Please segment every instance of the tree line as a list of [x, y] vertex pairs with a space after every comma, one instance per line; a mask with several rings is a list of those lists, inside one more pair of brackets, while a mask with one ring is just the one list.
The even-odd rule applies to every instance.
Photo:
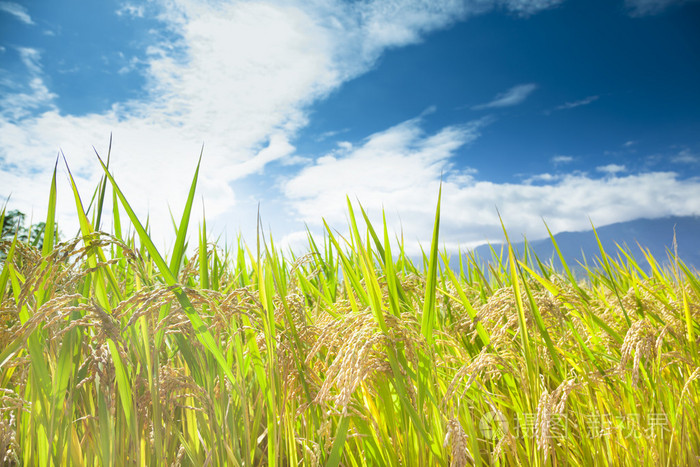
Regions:
[[[0, 220], [1, 230], [0, 241], [12, 241], [16, 235], [18, 240], [29, 244], [36, 248], [41, 249], [43, 246], [45, 227], [45, 222], [40, 222], [28, 225], [26, 225], [26, 214], [18, 210], [12, 210], [7, 212], [3, 209], [0, 213]], [[5, 252], [0, 247], [0, 260], [4, 260]], [[58, 240], [58, 229], [56, 229], [56, 240]]]

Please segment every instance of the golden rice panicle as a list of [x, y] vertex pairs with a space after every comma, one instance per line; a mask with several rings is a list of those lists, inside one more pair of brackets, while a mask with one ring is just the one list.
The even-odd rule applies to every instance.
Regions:
[[473, 465], [474, 460], [467, 448], [468, 444], [468, 438], [466, 433], [457, 418], [451, 418], [447, 423], [447, 432], [443, 444], [444, 449], [449, 445], [450, 449], [450, 467], [465, 467], [468, 465]]
[[544, 453], [544, 460], [546, 461], [553, 450], [552, 435], [552, 427], [554, 411], [554, 398], [545, 388], [541, 395], [537, 408], [535, 431], [536, 440], [538, 449]]
[[633, 361], [632, 375], [633, 385], [637, 385], [639, 378], [639, 372], [640, 364], [643, 357], [647, 362], [656, 358], [656, 344], [657, 338], [656, 331], [647, 319], [643, 319], [634, 322], [627, 332], [624, 339], [621, 349], [621, 355], [618, 369], [621, 373], [625, 371], [628, 362], [632, 357]]
[[[284, 384], [289, 398], [301, 396], [304, 391], [304, 383], [310, 385], [309, 390], [316, 395], [319, 385], [316, 378], [309, 377], [313, 372], [306, 360], [306, 350], [311, 349], [316, 342], [318, 335], [317, 329], [309, 323], [305, 308], [304, 296], [292, 293], [286, 297], [286, 308], [290, 313], [296, 333], [296, 339], [291, 329], [291, 325], [287, 325], [284, 330], [277, 334], [277, 369], [280, 375], [284, 375]], [[275, 305], [275, 315], [280, 322], [287, 322], [285, 307], [281, 298], [276, 297], [274, 301]]]
[[14, 339], [14, 338], [21, 326], [17, 310], [12, 299], [8, 299], [2, 304], [0, 304], [0, 349], [6, 348]]
[[[161, 413], [165, 419], [173, 419], [176, 409], [181, 408], [198, 411], [205, 411], [211, 416], [213, 408], [213, 403], [209, 395], [206, 390], [197, 384], [191, 376], [184, 373], [184, 371], [171, 365], [160, 367], [159, 378], [159, 396], [162, 407], [167, 409]], [[186, 405], [183, 401], [190, 397], [197, 404], [195, 407]]]
[[113, 308], [111, 314], [116, 319], [120, 319], [128, 316], [129, 318], [124, 328], [132, 327], [141, 317], [147, 317], [146, 322], [155, 327], [153, 323], [157, 321], [158, 315], [162, 307], [172, 304], [174, 300], [170, 287], [161, 285], [154, 287], [142, 288]]
[[275, 306], [275, 320], [279, 322], [287, 322], [287, 310], [292, 320], [293, 321], [285, 326], [284, 334], [291, 343], [291, 333], [290, 329], [293, 325], [301, 342], [310, 346], [314, 344], [317, 336], [316, 330], [311, 325], [307, 311], [304, 297], [297, 293], [289, 293], [286, 297], [282, 298], [277, 295], [273, 301]]
[[[27, 242], [19, 241], [15, 243], [15, 251], [13, 259], [13, 263], [19, 272], [25, 277], [29, 277], [31, 272], [41, 263], [42, 258], [41, 251]], [[13, 242], [6, 240], [4, 241], [0, 241], [0, 252], [7, 254], [9, 251]]]
[[0, 463], [4, 466], [17, 466], [21, 465], [18, 455], [19, 449], [16, 438], [15, 423], [14, 413], [10, 413], [9, 420], [5, 420], [5, 418], [0, 411]]
[[[493, 347], [512, 347], [518, 341], [512, 337], [519, 331], [518, 317], [516, 305], [516, 299], [512, 287], [500, 287], [488, 298], [486, 303], [478, 308], [477, 316], [468, 326], [468, 330], [474, 339], [476, 335], [476, 325], [480, 322], [489, 334]], [[548, 291], [536, 290], [537, 284], [528, 284], [533, 289], [532, 297], [538, 309], [546, 328], [556, 341], [567, 335], [564, 324], [565, 316], [560, 306], [560, 302]], [[526, 325], [528, 330], [535, 330], [534, 321], [534, 314], [532, 310], [526, 293], [522, 292], [522, 302], [525, 306]]]
[[[376, 378], [384, 377], [392, 372], [388, 359], [386, 348], [390, 345], [395, 351], [399, 343], [404, 347], [408, 361], [414, 365], [417, 354], [415, 349], [420, 340], [416, 330], [409, 325], [412, 321], [399, 319], [390, 315], [385, 317], [389, 335], [383, 334], [379, 329], [375, 318], [371, 312], [367, 311], [359, 314], [351, 315], [328, 324], [321, 330], [318, 340], [307, 356], [307, 364], [325, 348], [324, 380], [316, 397], [316, 402], [320, 403], [333, 402], [345, 416], [354, 391], [364, 382], [369, 383], [367, 388], [372, 389], [372, 381]], [[410, 399], [414, 399], [412, 384], [406, 386]], [[407, 368], [398, 368], [401, 372], [407, 374]]]
[[681, 392], [681, 401], [685, 397], [689, 395], [690, 393], [691, 384], [695, 381], [700, 379], [700, 367], [697, 367], [689, 377], [685, 383]]
[[[462, 366], [456, 373], [452, 379], [445, 392], [442, 403], [444, 408], [448, 409], [450, 400], [456, 396], [460, 400], [462, 399], [473, 383], [479, 377], [489, 380], [498, 380], [505, 374], [510, 374], [518, 381], [523, 389], [526, 389], [525, 381], [525, 377], [520, 369], [524, 367], [521, 357], [507, 350], [497, 353], [489, 352], [488, 348], [484, 348], [478, 355], [474, 357], [470, 363]], [[461, 392], [457, 395], [457, 389], [464, 378], [468, 378]]]
[[325, 378], [316, 397], [316, 402], [323, 403], [332, 402], [345, 417], [352, 395], [359, 385], [373, 373], [390, 371], [382, 348], [387, 338], [379, 333], [373, 315], [368, 311], [331, 324], [322, 331], [316, 344], [311, 350], [307, 358], [307, 362], [320, 351], [323, 346], [327, 348], [326, 362], [330, 362], [325, 371]]
[[16, 393], [10, 389], [0, 388], [0, 465], [7, 466], [16, 466], [21, 465], [19, 457], [20, 448], [17, 441], [17, 424], [16, 415], [21, 411], [28, 411], [30, 404]]
[[[554, 440], [561, 438], [561, 431], [568, 433], [570, 427], [565, 413], [567, 400], [572, 392], [579, 387], [582, 386], [582, 382], [577, 382], [577, 377], [566, 379], [551, 393], [544, 387], [538, 403], [535, 429], [535, 433], [538, 449], [544, 453], [545, 461], [554, 451]], [[544, 377], [542, 385], [544, 386]]]
[[509, 430], [500, 438], [496, 446], [493, 451], [492, 456], [494, 460], [500, 459], [504, 452], [504, 446], [507, 446], [511, 455], [515, 458], [517, 458], [517, 442], [516, 438], [510, 430]]
[[176, 457], [170, 467], [180, 467], [182, 466], [182, 462], [186, 453], [186, 449], [184, 445], [181, 445], [179, 449]]

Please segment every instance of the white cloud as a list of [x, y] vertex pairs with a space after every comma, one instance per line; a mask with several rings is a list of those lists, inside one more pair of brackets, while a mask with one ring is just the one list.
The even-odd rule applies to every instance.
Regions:
[[499, 94], [491, 101], [487, 103], [479, 105], [473, 107], [475, 110], [506, 107], [518, 105], [524, 101], [537, 87], [533, 82], [528, 84], [523, 84], [515, 86], [503, 93]]
[[576, 159], [572, 156], [562, 155], [557, 155], [553, 157], [549, 160], [555, 165], [558, 165], [567, 164], [572, 162]]
[[0, 4], [0, 11], [3, 11], [16, 17], [17, 19], [26, 24], [31, 25], [35, 24], [28, 12], [27, 8], [17, 3], [13, 2], [1, 1]]
[[700, 163], [700, 155], [693, 153], [690, 149], [686, 148], [679, 151], [676, 155], [671, 157], [671, 162], [679, 164], [685, 164], [692, 165]]
[[54, 109], [53, 101], [56, 95], [49, 90], [43, 79], [44, 74], [41, 64], [41, 54], [37, 49], [22, 47], [16, 48], [22, 63], [26, 67], [27, 75], [26, 83], [10, 81], [1, 83], [11, 92], [6, 92], [4, 97], [0, 101], [0, 126], [5, 119], [14, 121], [28, 116], [34, 112], [41, 110]]
[[[185, 194], [203, 140], [206, 144], [199, 188], [207, 202], [207, 217], [239, 222], [238, 200], [249, 199], [245, 191], [235, 196], [230, 183], [246, 175], [259, 173], [273, 160], [281, 164], [305, 162], [293, 153], [290, 142], [307, 123], [310, 105], [337, 89], [346, 81], [370, 70], [386, 49], [420, 41], [426, 33], [500, 6], [515, 13], [534, 13], [558, 2], [481, 0], [476, 2], [411, 0], [403, 2], [366, 1], [352, 3], [323, 1], [203, 2], [192, 0], [163, 0], [147, 7], [159, 9], [158, 18], [170, 28], [169, 38], [150, 45], [144, 69], [147, 83], [142, 99], [114, 103], [111, 110], [100, 114], [66, 115], [54, 105], [54, 96], [42, 78], [39, 52], [26, 48], [24, 59], [31, 80], [29, 89], [6, 91], [0, 101], [0, 177], [3, 181], [2, 196], [12, 191], [15, 206], [26, 211], [46, 205], [44, 191], [27, 188], [47, 185], [58, 148], [64, 151], [84, 197], [90, 193], [102, 173], [90, 146], [95, 145], [104, 156], [109, 133], [114, 133], [112, 167], [119, 182], [141, 216], [149, 215], [153, 228], [170, 233], [170, 219], [166, 207], [169, 202], [175, 211]], [[66, 225], [76, 218], [64, 176], [59, 215]], [[126, 4], [121, 13], [141, 15], [141, 11]]]
[[[243, 178], [256, 173], [261, 173], [263, 169], [268, 163], [286, 158], [290, 158], [296, 148], [290, 144], [285, 135], [281, 134], [275, 134], [271, 136], [267, 145], [251, 158], [237, 165], [232, 168], [232, 180]], [[294, 158], [294, 161], [299, 161], [299, 158]]]
[[661, 13], [669, 7], [674, 6], [678, 6], [698, 0], [625, 0], [625, 3], [631, 16], [637, 17], [653, 15]]
[[142, 60], [137, 57], [131, 57], [128, 61], [121, 51], [119, 54], [119, 58], [127, 62], [127, 63], [118, 70], [118, 74], [124, 75], [132, 72], [138, 69], [139, 66], [143, 64]]
[[[675, 172], [657, 172], [598, 178], [582, 173], [563, 175], [541, 174], [519, 183], [496, 183], [480, 180], [472, 173], [459, 177], [446, 176], [457, 151], [476, 138], [483, 123], [476, 122], [460, 127], [447, 127], [434, 134], [425, 134], [420, 128], [420, 120], [414, 119], [376, 134], [345, 152], [332, 154], [319, 160], [286, 182], [283, 189], [291, 203], [291, 207], [316, 233], [322, 230], [321, 216], [334, 228], [344, 233], [346, 226], [345, 195], [361, 202], [373, 222], [380, 223], [382, 209], [387, 208], [387, 221], [392, 231], [404, 231], [409, 254], [419, 254], [418, 244], [429, 245], [435, 208], [442, 173], [441, 241], [453, 252], [459, 246], [466, 248], [502, 238], [497, 208], [511, 234], [515, 239], [524, 232], [532, 239], [546, 236], [543, 217], [554, 232], [590, 229], [589, 218], [598, 226], [639, 218], [700, 214], [700, 179], [681, 180]], [[297, 232], [284, 241], [290, 245], [303, 244], [304, 232]], [[620, 173], [621, 166], [604, 166], [606, 173]]]
[[624, 165], [612, 164], [607, 164], [609, 165], [595, 167], [597, 171], [605, 173], [609, 175], [615, 175], [619, 173], [623, 172], [627, 170], [625, 166]]
[[555, 108], [555, 110], [566, 110], [578, 107], [587, 105], [599, 99], [599, 96], [595, 95], [594, 96], [590, 96], [580, 100], [571, 102], [567, 102]]
[[41, 58], [40, 53], [37, 49], [29, 48], [18, 48], [18, 53], [19, 51], [21, 61], [27, 68], [30, 74], [34, 75], [38, 75], [42, 73], [42, 69], [40, 61]]
[[350, 131], [350, 128], [343, 128], [345, 129], [328, 131], [322, 133], [315, 137], [315, 141], [320, 142], [324, 141], [330, 138], [333, 138], [349, 131]]
[[529, 185], [539, 183], [551, 183], [561, 178], [561, 176], [554, 174], [547, 173], [538, 174], [527, 178], [523, 181], [524, 184]]
[[481, 127], [486, 124], [486, 120], [478, 120], [465, 125], [449, 126], [432, 135], [425, 135], [420, 126], [420, 119], [416, 118], [370, 136], [360, 147], [347, 146], [341, 147], [335, 152], [318, 159], [314, 165], [304, 169], [284, 184], [283, 191], [306, 223], [318, 223], [323, 215], [333, 222], [343, 221], [346, 196], [362, 195], [365, 200], [373, 203], [381, 199], [388, 206], [406, 206], [413, 193], [420, 195], [420, 185], [426, 180], [439, 180], [442, 173], [452, 168], [449, 159], [455, 151], [477, 138]]
[[145, 7], [142, 5], [135, 5], [131, 3], [124, 3], [120, 8], [115, 11], [118, 16], [129, 16], [139, 18], [143, 18], [145, 15]]
[[563, 0], [505, 0], [504, 3], [509, 10], [524, 15], [530, 15], [540, 11], [554, 7], [563, 2]]

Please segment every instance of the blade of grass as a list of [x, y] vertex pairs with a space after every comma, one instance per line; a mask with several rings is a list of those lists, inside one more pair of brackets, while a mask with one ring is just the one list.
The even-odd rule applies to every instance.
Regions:
[[426, 286], [421, 323], [421, 333], [430, 346], [434, 341], [433, 330], [435, 325], [436, 303], [437, 275], [438, 261], [440, 213], [440, 209], [442, 190], [442, 183], [439, 190], [430, 253], [430, 257], [427, 268]]
[[177, 229], [177, 235], [170, 262], [170, 270], [173, 276], [177, 278], [185, 252], [185, 244], [188, 227], [197, 184], [203, 151], [204, 147], [202, 147], [199, 158], [193, 179], [191, 183], [190, 189], [180, 223]]
[[55, 237], [55, 217], [57, 192], [56, 187], [56, 176], [58, 161], [57, 157], [54, 167], [50, 189], [49, 200], [47, 212], [47, 218], [45, 223], [44, 236], [42, 251], [42, 256], [48, 256], [51, 252], [53, 250]]
[[[94, 225], [94, 229], [99, 232], [100, 228], [103, 209], [107, 181], [105, 177], [102, 177], [99, 186], [98, 191], [98, 202], [96, 212], [96, 216]], [[112, 135], [110, 132], [110, 137], [106, 164], [108, 168], [109, 166], [111, 156], [112, 140]], [[97, 153], [96, 149], [93, 146], [93, 150]]]
[[197, 338], [214, 357], [232, 384], [236, 384], [235, 379], [224, 357], [210, 332], [185, 293], [179, 285], [167, 264], [155, 246], [141, 223], [104, 163], [98, 156], [104, 171], [138, 234], [141, 241], [143, 243], [156, 264], [167, 285], [173, 287], [172, 291], [185, 312], [193, 327]]

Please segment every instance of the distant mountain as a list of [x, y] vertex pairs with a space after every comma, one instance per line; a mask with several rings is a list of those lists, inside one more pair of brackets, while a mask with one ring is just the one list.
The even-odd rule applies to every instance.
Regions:
[[[674, 227], [676, 238], [678, 255], [687, 265], [700, 270], [700, 216], [686, 216], [652, 219], [641, 219], [613, 224], [595, 228], [606, 252], [616, 258], [619, 251], [615, 244], [625, 247], [645, 270], [648, 266], [638, 244], [649, 250], [657, 261], [665, 265], [669, 265], [667, 251], [673, 251]], [[582, 273], [584, 269], [577, 264], [585, 257], [589, 264], [594, 264], [594, 259], [600, 256], [599, 248], [593, 230], [579, 232], [566, 232], [558, 233], [554, 237], [568, 265], [578, 273]], [[543, 262], [553, 258], [555, 266], [561, 265], [550, 239], [527, 241]], [[485, 261], [492, 257], [489, 245], [482, 245], [475, 249], [476, 256]], [[524, 247], [524, 242], [514, 244], [516, 251], [522, 254]], [[500, 251], [501, 244], [492, 244], [496, 251]]]

